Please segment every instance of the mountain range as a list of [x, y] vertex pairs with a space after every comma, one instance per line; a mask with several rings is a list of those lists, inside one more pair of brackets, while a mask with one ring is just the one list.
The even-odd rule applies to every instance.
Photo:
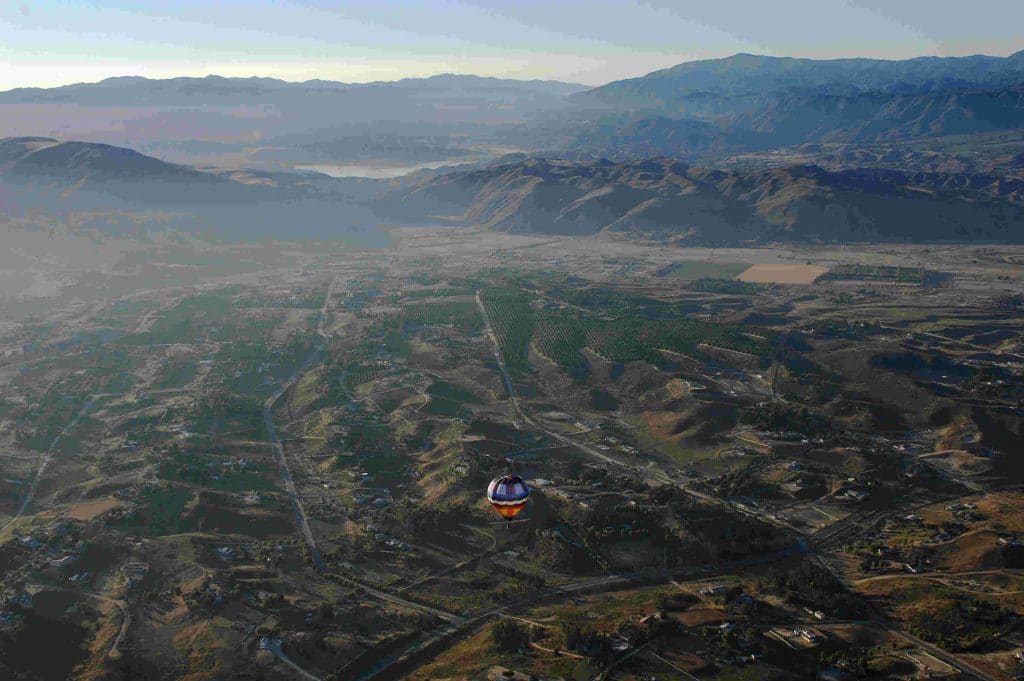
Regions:
[[[0, 93], [0, 121], [13, 136], [0, 142], [0, 209], [10, 220], [32, 215], [76, 216], [142, 211], [147, 221], [230, 238], [268, 237], [289, 223], [320, 239], [342, 232], [373, 231], [384, 222], [447, 219], [508, 231], [569, 234], [622, 233], [691, 244], [818, 240], [1024, 241], [1024, 56], [1023, 52], [1006, 57], [925, 58], [902, 61], [852, 59], [822, 61], [745, 55], [690, 63], [596, 88], [540, 81], [517, 81], [454, 75], [355, 85], [323, 81], [292, 83], [272, 79], [182, 78], [160, 81], [129, 77], [51, 89], [23, 89]], [[334, 179], [302, 167], [361, 162], [416, 165], [463, 164], [393, 180]]]
[[552, 128], [549, 147], [571, 149], [576, 157], [634, 158], [663, 154], [689, 158], [714, 158], [739, 151], [764, 151], [811, 143], [894, 144], [942, 136], [1012, 130], [1024, 128], [1024, 51], [1008, 57], [923, 58], [901, 61], [855, 59], [826, 61], [741, 55], [719, 60], [693, 62], [572, 95], [565, 115], [572, 125]]
[[348, 160], [355, 149], [364, 156], [388, 160], [406, 160], [405, 149], [435, 151], [438, 158], [469, 153], [465, 146], [494, 141], [494, 130], [525, 121], [537, 112], [562, 107], [568, 95], [584, 90], [584, 86], [548, 81], [526, 81], [445, 74], [434, 77], [362, 84], [316, 80], [296, 83], [266, 78], [176, 78], [164, 80], [124, 77], [48, 89], [24, 88], [0, 93], [0, 117], [5, 135], [57, 137], [128, 146], [176, 161], [208, 160], [221, 165], [267, 161], [306, 162], [334, 158]]
[[383, 204], [392, 216], [409, 219], [428, 215], [503, 231], [582, 235], [617, 232], [693, 245], [718, 245], [780, 241], [1024, 241], [1024, 180], [993, 176], [869, 169], [828, 170], [810, 164], [743, 172], [695, 166], [668, 157], [628, 162], [535, 159], [468, 172], [458, 172], [429, 177], [412, 186], [395, 190]]
[[125, 77], [48, 89], [25, 88], [0, 93], [0, 117], [7, 135], [36, 135], [119, 144], [176, 161], [268, 167], [304, 163], [327, 163], [366, 159], [386, 161], [473, 160], [494, 156], [493, 149], [509, 149], [561, 157], [626, 159], [665, 155], [696, 160], [817, 143], [890, 144], [953, 135], [1017, 130], [1024, 127], [1024, 51], [1007, 57], [922, 58], [900, 61], [861, 59], [815, 60], [746, 55], [693, 62], [595, 88], [565, 83], [447, 75], [390, 82], [351, 84], [318, 80], [295, 83], [265, 78], [177, 78], [165, 80]]

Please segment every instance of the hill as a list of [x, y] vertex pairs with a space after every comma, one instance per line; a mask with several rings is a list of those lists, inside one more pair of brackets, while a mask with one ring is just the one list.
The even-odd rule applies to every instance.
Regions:
[[55, 139], [37, 138], [0, 138], [0, 174], [7, 178], [32, 181], [44, 178], [60, 179], [76, 183], [88, 181], [99, 182], [123, 181], [136, 183], [155, 182], [218, 182], [217, 176], [180, 165], [165, 162], [130, 149], [108, 145], [73, 141], [62, 142]]
[[867, 241], [1024, 241], [1024, 182], [996, 176], [912, 173], [880, 169], [851, 169], [836, 171], [802, 165], [746, 172], [693, 166], [669, 158], [619, 163], [606, 160], [578, 162], [532, 159], [468, 172], [445, 173], [393, 191], [382, 203], [382, 209], [397, 217], [419, 219], [431, 214], [504, 231], [562, 234], [628, 233], [696, 245], [711, 245], [782, 240]]
[[243, 170], [229, 171], [207, 170], [171, 163], [129, 149], [103, 144], [34, 137], [0, 139], [0, 192], [18, 199], [0, 204], [0, 221], [31, 226], [68, 226], [77, 229], [89, 229], [100, 235], [137, 236], [156, 230], [184, 230], [203, 238], [217, 240], [242, 240], [276, 238], [344, 239], [358, 234], [357, 241], [377, 244], [383, 237], [375, 228], [379, 222], [364, 204], [377, 185], [357, 180], [336, 180], [314, 173], [277, 173]]

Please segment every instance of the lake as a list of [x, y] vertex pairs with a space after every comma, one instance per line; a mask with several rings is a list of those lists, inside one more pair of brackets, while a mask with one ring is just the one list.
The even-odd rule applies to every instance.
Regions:
[[381, 164], [367, 163], [345, 164], [316, 164], [294, 166], [299, 170], [315, 171], [336, 178], [353, 178], [390, 179], [403, 176], [420, 170], [441, 168], [446, 165], [457, 165], [459, 161], [434, 161], [425, 163], [409, 164]]

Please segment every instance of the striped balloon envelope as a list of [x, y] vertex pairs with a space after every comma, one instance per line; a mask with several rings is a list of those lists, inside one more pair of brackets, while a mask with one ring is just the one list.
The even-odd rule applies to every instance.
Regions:
[[487, 498], [501, 516], [510, 521], [523, 510], [527, 503], [530, 492], [526, 482], [516, 474], [509, 474], [493, 479], [487, 488]]

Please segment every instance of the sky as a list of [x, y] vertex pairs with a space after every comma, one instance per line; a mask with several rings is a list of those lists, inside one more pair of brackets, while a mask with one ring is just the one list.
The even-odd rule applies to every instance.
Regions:
[[454, 73], [529, 79], [553, 79], [596, 85], [696, 59], [719, 58], [740, 52], [815, 58], [862, 57], [901, 59], [917, 56], [1006, 55], [1024, 49], [1024, 3], [1020, 0], [599, 0], [354, 0], [347, 2], [303, 0], [0, 0], [0, 90], [27, 86], [44, 87], [128, 75], [162, 78], [178, 76], [265, 76], [293, 80], [322, 79], [361, 82]]

